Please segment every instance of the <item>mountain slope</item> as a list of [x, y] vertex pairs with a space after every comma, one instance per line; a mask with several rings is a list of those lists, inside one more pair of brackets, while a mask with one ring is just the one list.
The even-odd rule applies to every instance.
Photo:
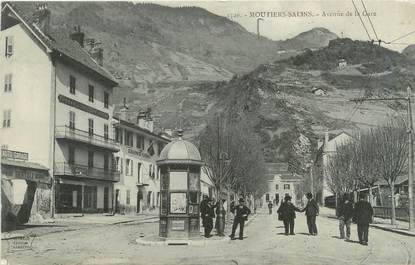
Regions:
[[415, 60], [415, 44], [413, 44], [408, 46], [402, 51], [402, 55], [403, 54], [409, 58]]

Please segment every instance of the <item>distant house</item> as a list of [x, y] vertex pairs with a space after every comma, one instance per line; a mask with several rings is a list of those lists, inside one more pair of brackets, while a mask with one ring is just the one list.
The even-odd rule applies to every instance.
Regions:
[[266, 205], [270, 201], [276, 206], [282, 201], [287, 194], [292, 197], [292, 202], [295, 203], [296, 201], [296, 189], [295, 184], [301, 181], [302, 179], [301, 177], [292, 173], [288, 171], [288, 163], [267, 163], [268, 176], [269, 176], [268, 184], [268, 188], [267, 192], [263, 195], [262, 199], [262, 203]]
[[313, 87], [312, 90], [311, 90], [314, 95], [319, 96], [325, 96], [327, 95], [326, 91], [320, 88]]
[[338, 67], [341, 68], [345, 67], [346, 65], [347, 67], [347, 61], [344, 59], [339, 59], [338, 63]]

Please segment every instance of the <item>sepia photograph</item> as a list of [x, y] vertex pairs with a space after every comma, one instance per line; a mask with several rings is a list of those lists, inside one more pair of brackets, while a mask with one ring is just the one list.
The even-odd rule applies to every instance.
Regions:
[[414, 132], [413, 111], [415, 90], [415, 0], [181, 0], [101, 1], [0, 1], [0, 83], [1, 265], [331, 265], [415, 265]]

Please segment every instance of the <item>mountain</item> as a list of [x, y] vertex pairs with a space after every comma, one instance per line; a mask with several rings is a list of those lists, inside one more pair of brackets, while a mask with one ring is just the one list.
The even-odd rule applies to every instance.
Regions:
[[415, 60], [415, 44], [413, 44], [408, 46], [402, 51], [402, 55], [403, 54], [409, 58]]
[[331, 40], [338, 38], [338, 36], [325, 28], [314, 28], [310, 30], [303, 32], [291, 39], [289, 39], [281, 43], [282, 46], [287, 47], [287, 49], [292, 49], [301, 50], [307, 48], [319, 48], [327, 46]]
[[[69, 2], [58, 2], [48, 2], [48, 7], [52, 12], [52, 25], [55, 31], [70, 33], [76, 25], [80, 25], [87, 38], [92, 38], [100, 42], [104, 50], [104, 64], [115, 76], [123, 87], [147, 89], [147, 86], [157, 83], [191, 81], [213, 81], [228, 80], [235, 74], [247, 73], [262, 63], [283, 59], [296, 54], [304, 48], [319, 47], [319, 42], [324, 46], [324, 40], [337, 37], [332, 33], [323, 29], [315, 29], [304, 35], [298, 36], [292, 40], [275, 41], [262, 37], [258, 40], [257, 35], [249, 32], [237, 23], [198, 7], [170, 7], [147, 3], [117, 2], [85, 2], [81, 1]], [[21, 6], [34, 9], [36, 2], [15, 2]]]
[[[308, 50], [297, 56], [283, 60], [263, 64], [247, 74], [236, 77], [228, 81], [194, 84], [182, 90], [172, 87], [165, 87], [171, 92], [154, 106], [154, 111], [160, 115], [159, 122], [167, 127], [177, 126], [181, 120], [184, 125], [187, 137], [196, 137], [208, 119], [218, 111], [225, 113], [231, 117], [238, 117], [251, 120], [264, 145], [264, 152], [268, 162], [283, 161], [299, 161], [305, 157], [295, 154], [293, 146], [306, 137], [315, 149], [318, 140], [327, 129], [334, 132], [348, 131], [359, 128], [367, 129], [400, 115], [404, 115], [406, 111], [406, 102], [397, 101], [354, 103], [349, 101], [350, 98], [401, 96], [405, 95], [407, 86], [415, 87], [415, 62], [401, 54], [367, 42], [344, 39], [331, 40], [328, 46], [314, 51]], [[316, 88], [324, 91], [327, 95], [316, 95], [312, 92]]]

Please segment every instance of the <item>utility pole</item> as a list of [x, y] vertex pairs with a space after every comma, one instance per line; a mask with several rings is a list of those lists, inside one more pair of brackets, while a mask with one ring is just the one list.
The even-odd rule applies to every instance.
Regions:
[[414, 227], [414, 210], [413, 189], [413, 141], [412, 137], [413, 129], [412, 115], [411, 98], [411, 89], [408, 85], [407, 91], [408, 95], [408, 116], [409, 130], [408, 134], [409, 148], [409, 162], [408, 173], [408, 189], [409, 211], [409, 230], [412, 230]]
[[313, 165], [311, 165], [310, 168], [310, 183], [311, 181], [310, 186], [310, 191], [315, 197], [314, 192], [314, 187], [313, 172]]
[[[414, 189], [413, 170], [413, 141], [412, 137], [413, 129], [412, 115], [411, 98], [411, 89], [409, 86], [407, 89], [407, 97], [402, 97], [380, 98], [366, 98], [360, 99], [358, 98], [349, 100], [354, 102], [373, 101], [377, 101], [400, 100], [404, 100], [408, 102], [407, 109], [407, 119], [409, 151], [408, 154], [408, 189], [409, 211], [409, 230], [413, 229], [415, 221], [414, 218], [414, 200], [413, 193]], [[394, 199], [393, 196], [392, 194], [392, 199]]]
[[259, 41], [260, 37], [260, 31], [259, 24], [260, 26], [260, 21], [263, 21], [265, 19], [259, 18], [257, 20], [257, 36]]

